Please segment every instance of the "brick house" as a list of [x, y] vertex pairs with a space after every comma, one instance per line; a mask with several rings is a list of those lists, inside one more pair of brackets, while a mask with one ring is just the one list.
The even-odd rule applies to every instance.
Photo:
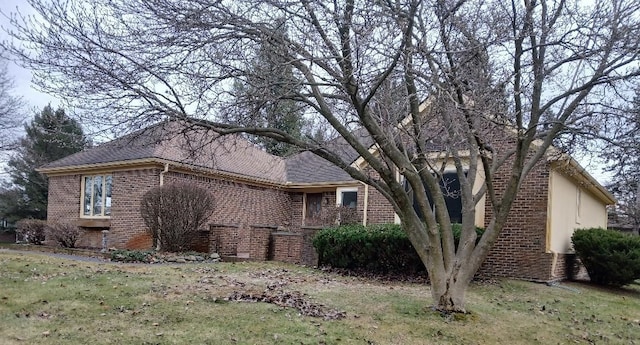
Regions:
[[[108, 230], [107, 247], [140, 249], [151, 248], [151, 240], [145, 229], [139, 210], [142, 194], [156, 186], [179, 181], [195, 182], [211, 191], [216, 199], [216, 209], [210, 220], [208, 229], [202, 229], [198, 249], [205, 252], [217, 252], [224, 256], [314, 264], [316, 256], [310, 240], [323, 224], [331, 223], [326, 215], [339, 206], [354, 208], [363, 224], [399, 222], [391, 206], [377, 190], [353, 179], [342, 170], [309, 152], [302, 152], [285, 159], [267, 154], [240, 137], [230, 136], [214, 138], [196, 130], [187, 131], [175, 122], [161, 124], [72, 155], [41, 167], [39, 171], [49, 176], [48, 221], [73, 221], [84, 230], [79, 245], [98, 248], [102, 245], [102, 230]], [[505, 276], [543, 281], [566, 277], [565, 262], [572, 256], [570, 238], [575, 228], [606, 226], [607, 217], [606, 206], [615, 202], [612, 196], [570, 157], [542, 161], [528, 176], [514, 205], [510, 219], [480, 271], [482, 275]], [[491, 208], [482, 200], [476, 208], [476, 225], [485, 227]], [[342, 153], [360, 168], [366, 169], [366, 164], [349, 149]], [[454, 200], [448, 200], [453, 221], [461, 211]]]

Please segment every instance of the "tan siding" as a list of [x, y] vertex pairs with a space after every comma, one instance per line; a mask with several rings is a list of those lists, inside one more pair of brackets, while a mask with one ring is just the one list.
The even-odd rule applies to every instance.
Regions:
[[549, 237], [549, 249], [554, 252], [559, 253], [572, 253], [572, 248], [571, 237], [575, 229], [580, 228], [601, 227], [606, 228], [607, 217], [606, 206], [586, 190], [582, 188], [571, 179], [556, 171], [552, 171], [550, 178], [552, 188], [550, 194]]

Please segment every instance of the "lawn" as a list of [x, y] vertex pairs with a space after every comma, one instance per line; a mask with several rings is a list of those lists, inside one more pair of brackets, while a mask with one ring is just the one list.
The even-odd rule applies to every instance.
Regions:
[[[489, 284], [473, 284], [468, 293], [468, 307], [474, 312], [464, 320], [452, 320], [430, 310], [429, 287], [419, 284], [382, 282], [360, 278], [345, 277], [297, 266], [268, 262], [165, 265], [140, 265], [80, 262], [59, 259], [36, 253], [23, 254], [1, 251], [0, 256], [0, 344], [577, 344], [640, 344], [640, 286], [634, 285], [625, 289], [605, 289], [578, 283], [563, 283], [560, 288], [520, 281], [504, 280]], [[227, 301], [229, 296], [249, 297], [298, 306], [303, 310], [271, 303]], [[328, 318], [301, 315], [318, 312]]]

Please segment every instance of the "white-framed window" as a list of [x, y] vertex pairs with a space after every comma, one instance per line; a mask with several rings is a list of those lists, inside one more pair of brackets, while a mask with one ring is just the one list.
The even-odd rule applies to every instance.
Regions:
[[336, 206], [343, 206], [355, 209], [357, 206], [357, 195], [358, 187], [340, 187], [336, 189]]
[[110, 217], [111, 213], [112, 191], [112, 183], [113, 179], [111, 174], [103, 174], [99, 175], [86, 175], [82, 177], [81, 217]]

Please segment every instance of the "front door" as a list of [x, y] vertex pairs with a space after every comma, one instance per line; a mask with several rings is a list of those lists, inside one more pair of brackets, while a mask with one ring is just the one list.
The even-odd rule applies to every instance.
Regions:
[[306, 204], [305, 225], [311, 226], [316, 225], [322, 225], [321, 215], [322, 205], [322, 193], [306, 193]]

